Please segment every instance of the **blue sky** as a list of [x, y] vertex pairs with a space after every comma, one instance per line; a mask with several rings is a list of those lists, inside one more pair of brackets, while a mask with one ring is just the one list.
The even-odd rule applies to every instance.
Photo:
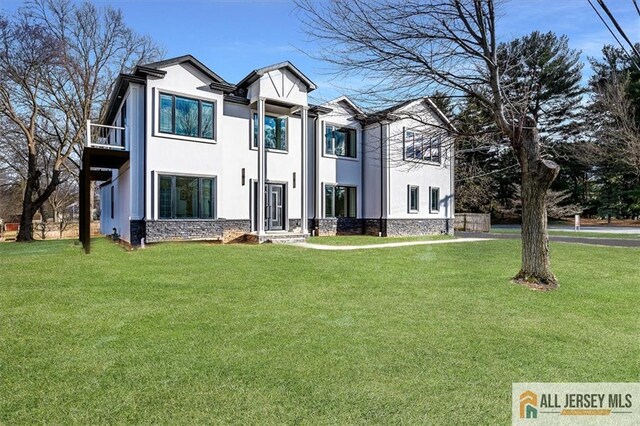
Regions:
[[[313, 54], [319, 47], [309, 42], [296, 16], [292, 0], [263, 0], [253, 1], [214, 0], [184, 1], [152, 0], [98, 0], [95, 4], [112, 6], [123, 10], [128, 23], [140, 33], [149, 35], [166, 48], [167, 57], [191, 53], [228, 81], [234, 83], [256, 68], [286, 60], [290, 60], [318, 85], [319, 89], [312, 94], [317, 102], [335, 97], [353, 82], [335, 81], [326, 65], [309, 57], [305, 52]], [[598, 55], [602, 45], [616, 43], [585, 0], [513, 0], [503, 5], [503, 16], [497, 25], [500, 36], [505, 40], [529, 33], [534, 30], [551, 31], [569, 36], [571, 48], [583, 50], [583, 57]], [[607, 0], [607, 4], [632, 40], [640, 41], [640, 19], [634, 9], [632, 0]], [[9, 13], [21, 6], [24, 2], [11, 0], [0, 0], [0, 8]]]

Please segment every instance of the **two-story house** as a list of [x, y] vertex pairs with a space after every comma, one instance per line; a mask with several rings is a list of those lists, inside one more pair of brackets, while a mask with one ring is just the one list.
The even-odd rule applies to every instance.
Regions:
[[120, 74], [107, 107], [105, 124], [89, 123], [81, 173], [81, 238], [88, 252], [90, 211], [89, 204], [91, 180], [100, 181], [100, 217], [102, 234], [118, 233], [121, 239], [133, 245], [173, 240], [220, 239], [225, 242], [246, 240], [258, 242], [303, 240], [306, 236], [339, 234], [412, 235], [453, 232], [453, 174], [452, 147], [446, 130], [449, 122], [428, 98], [411, 101], [369, 115], [344, 96], [322, 105], [309, 105], [308, 96], [317, 86], [289, 61], [255, 70], [235, 85], [227, 82], [196, 59], [189, 55], [136, 67], [132, 74]]

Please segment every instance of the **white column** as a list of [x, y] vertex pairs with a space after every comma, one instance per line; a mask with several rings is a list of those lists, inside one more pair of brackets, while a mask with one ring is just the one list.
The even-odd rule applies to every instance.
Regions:
[[266, 177], [265, 168], [265, 159], [264, 138], [265, 130], [264, 126], [265, 116], [265, 98], [259, 98], [258, 103], [258, 174], [257, 214], [257, 225], [258, 235], [263, 235], [265, 231], [265, 181]]
[[315, 171], [316, 178], [314, 190], [315, 201], [314, 205], [315, 209], [315, 215], [316, 219], [322, 219], [322, 183], [320, 179], [320, 161], [324, 147], [324, 136], [322, 133], [322, 121], [320, 115], [316, 121], [315, 135], [316, 141], [315, 164]]
[[302, 233], [308, 233], [307, 194], [307, 189], [308, 153], [308, 107], [303, 106], [301, 112], [301, 127], [302, 131], [301, 140], [301, 160], [302, 160], [300, 184], [301, 190], [301, 216], [302, 218], [301, 223]]

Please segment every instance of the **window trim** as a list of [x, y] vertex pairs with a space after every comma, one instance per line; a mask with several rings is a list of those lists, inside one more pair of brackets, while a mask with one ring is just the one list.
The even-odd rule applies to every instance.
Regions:
[[[322, 193], [323, 207], [322, 214], [324, 218], [337, 219], [342, 218], [346, 218], [353, 219], [358, 218], [358, 186], [356, 185], [341, 184], [335, 183], [323, 183], [322, 188]], [[355, 190], [355, 211], [353, 216], [336, 216], [335, 213], [336, 208], [335, 197], [335, 187], [339, 187], [347, 189], [352, 188]], [[334, 188], [332, 199], [332, 216], [327, 215], [326, 208], [327, 210], [326, 193], [328, 187]], [[348, 191], [346, 191], [347, 196], [346, 205], [349, 205], [348, 195]]]
[[[429, 190], [429, 212], [432, 213], [439, 213], [440, 209], [440, 187], [431, 187], [430, 185]], [[433, 209], [433, 190], [437, 191], [437, 209]]]
[[[323, 146], [322, 153], [324, 157], [331, 158], [347, 160], [358, 160], [359, 154], [358, 143], [359, 137], [357, 128], [332, 122], [323, 121], [322, 130], [322, 140]], [[354, 132], [354, 146], [355, 156], [341, 155], [327, 152], [326, 135], [327, 127], [334, 127], [340, 130], [345, 129]], [[335, 153], [335, 139], [334, 141], [333, 148]]]
[[[154, 111], [153, 115], [154, 119], [153, 132], [154, 137], [179, 140], [213, 144], [217, 143], [218, 130], [218, 100], [199, 96], [191, 94], [187, 94], [158, 88], [154, 88]], [[213, 107], [213, 130], [212, 128], [213, 138], [188, 136], [175, 134], [175, 97], [179, 97], [192, 100], [198, 101], [198, 107], [199, 115], [198, 120], [199, 132], [201, 127], [202, 115], [202, 102], [210, 103]], [[160, 103], [161, 95], [167, 95], [172, 97], [172, 106], [173, 110], [172, 123], [172, 133], [165, 132], [160, 130], [160, 118], [161, 114], [160, 107]]]
[[[442, 166], [442, 153], [443, 135], [439, 133], [434, 136], [432, 136], [422, 131], [416, 130], [409, 128], [403, 127], [402, 138], [403, 150], [402, 148], [403, 159], [404, 161], [420, 163], [432, 165]], [[418, 134], [423, 136], [423, 138], [430, 138], [430, 140], [437, 138], [439, 142], [438, 146], [439, 156], [438, 154], [439, 161], [428, 160], [423, 158], [407, 157], [407, 132], [410, 132], [414, 134]]]
[[[408, 187], [408, 196], [407, 203], [408, 201], [407, 209], [408, 213], [412, 214], [419, 213], [420, 209], [420, 190], [418, 185], [413, 185], [409, 184]], [[412, 190], [416, 190], [416, 209], [412, 209], [411, 206], [411, 196]]]
[[[289, 152], [290, 141], [289, 138], [289, 115], [275, 115], [264, 112], [265, 119], [269, 117], [277, 119], [281, 118], [285, 118], [285, 127], [286, 131], [285, 138], [286, 149], [285, 150], [274, 148], [269, 148], [265, 146], [264, 149], [269, 152], [284, 154], [288, 154]], [[254, 115], [258, 114], [257, 110], [253, 109], [255, 110], [251, 110], [250, 120], [250, 138], [249, 142], [250, 149], [256, 151], [258, 150], [257, 143], [255, 139], [254, 129], [255, 123]]]
[[[154, 192], [156, 209], [157, 220], [170, 221], [191, 221], [218, 220], [217, 210], [218, 206], [218, 195], [217, 186], [218, 180], [216, 175], [208, 175], [162, 172], [156, 172], [156, 184], [157, 190]], [[182, 218], [176, 217], [176, 207], [175, 203], [176, 189], [176, 177], [198, 179], [198, 217], [186, 218]], [[164, 218], [160, 216], [160, 181], [162, 177], [171, 177], [171, 218]], [[212, 179], [212, 217], [202, 217], [202, 198], [203, 194], [202, 187], [202, 179]]]

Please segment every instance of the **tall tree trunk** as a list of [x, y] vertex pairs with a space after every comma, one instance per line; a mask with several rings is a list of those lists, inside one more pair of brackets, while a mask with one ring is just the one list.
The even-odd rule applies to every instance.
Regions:
[[[33, 241], [33, 218], [36, 212], [42, 207], [44, 203], [52, 194], [60, 183], [60, 164], [55, 164], [52, 172], [51, 179], [44, 191], [40, 194], [39, 190], [41, 171], [37, 169], [36, 153], [30, 149], [27, 167], [27, 178], [23, 200], [22, 211], [20, 221], [20, 228], [15, 241], [22, 242]], [[33, 197], [38, 193], [38, 197], [34, 200]]]
[[558, 174], [560, 168], [555, 162], [542, 159], [540, 155], [540, 142], [538, 132], [534, 125], [528, 128], [522, 129], [520, 136], [520, 143], [514, 144], [521, 166], [522, 230], [522, 260], [521, 269], [514, 279], [550, 288], [557, 288], [557, 280], [551, 270], [549, 257], [548, 242], [546, 196], [547, 191]]
[[19, 242], [33, 241], [33, 218], [38, 209], [38, 206], [34, 206], [33, 197], [37, 190], [38, 189], [40, 173], [37, 169], [36, 154], [30, 149], [27, 166], [27, 177], [23, 199], [19, 230], [16, 239]]

